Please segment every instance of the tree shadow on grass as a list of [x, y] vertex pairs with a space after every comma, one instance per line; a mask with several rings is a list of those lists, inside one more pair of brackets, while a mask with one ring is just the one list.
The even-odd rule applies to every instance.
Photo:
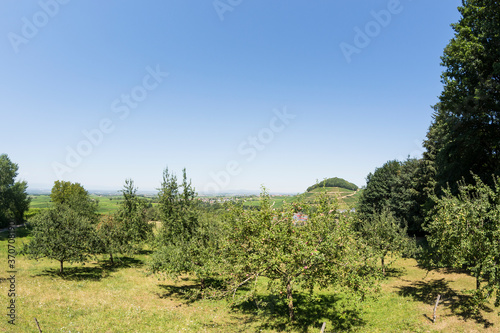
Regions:
[[[203, 298], [201, 293], [202, 289], [200, 280], [196, 284], [182, 285], [182, 286], [162, 284], [158, 285], [165, 292], [156, 293], [159, 298], [163, 299], [171, 297], [182, 299], [188, 304], [194, 303], [194, 302]], [[224, 285], [222, 280], [208, 278], [204, 280], [204, 290], [209, 290], [206, 288], [212, 288], [216, 290], [222, 290], [223, 285]], [[180, 280], [185, 281], [192, 281], [192, 279], [187, 277], [180, 277]]]
[[327, 331], [348, 331], [356, 327], [363, 327], [366, 323], [361, 317], [360, 310], [354, 307], [346, 305], [345, 299], [335, 295], [317, 295], [313, 297], [306, 293], [294, 294], [295, 312], [295, 319], [293, 323], [290, 322], [288, 308], [285, 298], [272, 295], [262, 296], [257, 299], [247, 301], [235, 307], [240, 311], [252, 315], [262, 323], [259, 328], [263, 330], [274, 330], [282, 332], [286, 332], [292, 329], [296, 331], [306, 332], [311, 328], [320, 331], [323, 322], [329, 322]]
[[[473, 320], [487, 328], [488, 328], [494, 325], [489, 321], [479, 312], [473, 310], [473, 296], [460, 294], [449, 286], [449, 282], [443, 278], [429, 281], [415, 281], [410, 284], [412, 285], [397, 287], [401, 290], [397, 293], [402, 296], [410, 296], [415, 300], [430, 305], [435, 305], [436, 300], [438, 295], [441, 295], [440, 306], [450, 307], [453, 315], [460, 317], [464, 320]], [[493, 312], [493, 310], [484, 304], [479, 309], [486, 312]], [[430, 320], [432, 320], [429, 316], [425, 316]]]
[[406, 270], [404, 268], [386, 267], [386, 272], [384, 277], [387, 278], [393, 277], [395, 278], [399, 278], [405, 275], [406, 274]]
[[171, 297], [176, 298], [182, 299], [188, 304], [194, 303], [198, 299], [192, 296], [194, 291], [200, 290], [200, 285], [185, 285], [181, 286], [169, 285], [164, 285], [160, 284], [159, 286], [163, 291], [155, 294], [161, 299], [166, 299]]
[[47, 276], [57, 278], [68, 281], [99, 281], [109, 276], [109, 272], [101, 267], [65, 267], [63, 273], [61, 274], [58, 269], [46, 269], [42, 273], [34, 275], [35, 277], [42, 276]]
[[113, 263], [108, 259], [106, 260], [102, 260], [99, 262], [101, 266], [113, 272], [119, 269], [128, 268], [139, 268], [143, 266], [144, 266], [144, 262], [142, 260], [132, 257], [122, 256], [124, 257], [115, 257]]
[[143, 265], [143, 261], [129, 257], [120, 257], [116, 259], [113, 265], [109, 260], [99, 262], [96, 266], [65, 267], [62, 275], [58, 269], [46, 269], [42, 273], [34, 276], [47, 276], [60, 278], [69, 281], [99, 281], [110, 276], [110, 273], [115, 272], [121, 269], [133, 267], [139, 267]]

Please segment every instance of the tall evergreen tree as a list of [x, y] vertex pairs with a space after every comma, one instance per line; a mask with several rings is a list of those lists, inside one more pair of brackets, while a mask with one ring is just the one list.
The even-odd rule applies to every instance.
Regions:
[[425, 172], [424, 165], [424, 161], [416, 159], [409, 159], [404, 162], [400, 162], [395, 160], [386, 162], [382, 167], [376, 169], [374, 173], [370, 173], [367, 178], [367, 185], [361, 196], [358, 205], [358, 211], [362, 221], [372, 221], [386, 209], [389, 209], [401, 226], [407, 226], [410, 234], [420, 234], [422, 231], [422, 224], [424, 217], [422, 208], [426, 202], [426, 198], [424, 190], [425, 184], [423, 181]]
[[454, 193], [457, 189], [457, 182], [464, 178], [468, 184], [472, 182], [471, 171], [489, 183], [493, 182], [492, 174], [499, 174], [500, 170], [500, 26], [500, 3], [495, 0], [463, 0], [463, 4], [459, 9], [461, 16], [460, 21], [452, 26], [456, 34], [445, 49], [441, 59], [445, 70], [441, 76], [444, 87], [439, 103], [435, 107], [434, 120], [429, 130], [425, 144], [428, 153], [424, 156], [431, 171], [435, 173], [435, 183], [430, 179], [427, 187], [431, 188], [435, 185], [438, 190], [449, 184]]

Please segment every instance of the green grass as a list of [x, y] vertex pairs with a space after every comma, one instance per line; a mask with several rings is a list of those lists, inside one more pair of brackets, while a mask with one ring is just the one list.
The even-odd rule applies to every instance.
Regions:
[[[460, 272], [442, 270], [426, 271], [418, 267], [414, 259], [398, 259], [389, 270], [378, 297], [367, 300], [358, 307], [343, 295], [331, 290], [316, 290], [312, 298], [300, 291], [295, 295], [297, 320], [293, 326], [288, 323], [283, 301], [268, 294], [264, 282], [259, 285], [259, 300], [268, 304], [259, 303], [260, 312], [253, 301], [233, 308], [225, 301], [214, 301], [202, 300], [191, 302], [185, 298], [183, 293], [186, 289], [197, 287], [187, 276], [178, 281], [162, 280], [148, 273], [145, 264], [148, 259], [148, 251], [140, 255], [121, 258], [117, 265], [111, 267], [105, 256], [86, 264], [66, 264], [64, 277], [57, 274], [58, 262], [49, 260], [32, 261], [20, 255], [16, 259], [16, 290], [18, 294], [16, 301], [17, 319], [15, 329], [8, 324], [5, 316], [0, 322], [0, 332], [38, 332], [33, 318], [37, 318], [44, 332], [281, 332], [319, 332], [322, 323], [327, 322], [327, 331], [382, 332], [499, 332], [500, 322], [496, 309], [489, 303], [480, 316], [472, 316], [459, 308], [459, 301], [467, 297], [461, 290], [474, 288], [474, 279]], [[2, 307], [7, 306], [9, 285], [5, 280], [9, 275], [7, 271], [7, 233], [0, 233], [0, 302]], [[434, 325], [430, 320], [437, 293], [443, 294], [444, 299], [438, 310], [438, 320]], [[30, 240], [25, 229], [20, 228], [14, 245], [19, 249], [22, 243]], [[347, 311], [342, 307], [347, 303]]]
[[31, 200], [30, 207], [31, 208], [49, 208], [51, 204], [50, 196], [48, 195], [30, 195]]
[[91, 198], [97, 200], [99, 203], [98, 213], [103, 214], [111, 214], [115, 212], [119, 209], [120, 203], [124, 201], [122, 196], [101, 196], [91, 195]]
[[[274, 207], [277, 208], [282, 207], [285, 202], [291, 203], [296, 197], [294, 196], [271, 196], [271, 202], [274, 202]], [[260, 204], [260, 199], [257, 195], [257, 197], [249, 197], [244, 199], [245, 201], [244, 206], [253, 207], [258, 207]]]
[[[91, 198], [99, 202], [98, 213], [103, 214], [111, 214], [117, 211], [121, 202], [123, 202], [123, 198], [121, 195], [111, 196], [103, 196], [91, 195]], [[30, 209], [43, 209], [48, 208], [52, 205], [49, 195], [31, 195], [30, 198], [31, 198]], [[150, 200], [147, 197], [146, 200]]]

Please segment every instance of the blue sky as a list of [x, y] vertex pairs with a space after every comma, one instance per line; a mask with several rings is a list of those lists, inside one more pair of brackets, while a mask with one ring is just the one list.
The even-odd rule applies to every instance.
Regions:
[[56, 179], [79, 182], [89, 189], [120, 189], [126, 178], [132, 178], [140, 190], [152, 190], [160, 186], [163, 168], [167, 167], [179, 176], [184, 166], [198, 191], [258, 190], [262, 183], [272, 192], [301, 192], [320, 178], [341, 177], [362, 186], [368, 173], [389, 160], [422, 155], [421, 143], [431, 122], [432, 109], [442, 89], [440, 59], [444, 48], [453, 35], [450, 25], [459, 19], [459, 0], [400, 0], [352, 1], [260, 0], [140, 1], [122, 0], [98, 1], [57, 0], [23, 1], [5, 0], [0, 6], [0, 92], [0, 153], [6, 153], [20, 167], [18, 175], [32, 186], [50, 188]]

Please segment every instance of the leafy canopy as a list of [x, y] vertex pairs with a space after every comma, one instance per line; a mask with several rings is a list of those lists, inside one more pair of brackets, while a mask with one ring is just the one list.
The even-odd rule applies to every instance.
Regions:
[[425, 166], [422, 160], [413, 159], [409, 159], [403, 162], [395, 160], [386, 162], [382, 167], [376, 169], [375, 172], [368, 175], [366, 188], [363, 192], [358, 203], [358, 211], [362, 220], [369, 221], [374, 221], [386, 208], [390, 211], [401, 226], [408, 225], [408, 231], [414, 234], [422, 232], [422, 225], [424, 217], [423, 207], [427, 200], [425, 189]]
[[200, 278], [201, 282], [201, 288], [204, 288], [204, 281], [211, 275], [209, 267], [214, 248], [217, 248], [218, 229], [219, 221], [206, 214], [201, 213], [195, 191], [187, 177], [185, 168], [183, 172], [182, 184], [178, 184], [175, 174], [170, 174], [168, 168], [164, 170], [162, 186], [159, 190], [159, 208], [162, 224], [156, 239], [156, 249], [152, 257], [151, 266], [153, 271], [163, 273], [170, 276], [178, 276], [185, 273], [191, 273]]
[[85, 262], [93, 251], [91, 244], [95, 237], [95, 230], [88, 218], [80, 214], [66, 205], [60, 205], [43, 211], [30, 220], [32, 238], [22, 251], [31, 259], [47, 258], [56, 260], [60, 262], [60, 273], [63, 274], [63, 262]]
[[83, 186], [78, 183], [72, 183], [68, 181], [62, 181], [56, 180], [50, 194], [52, 202], [57, 206], [65, 205], [88, 218], [92, 223], [96, 223], [98, 219], [97, 211], [98, 207], [98, 201], [91, 198], [87, 190], [85, 190]]
[[481, 180], [477, 175], [473, 175], [476, 184], [458, 183], [458, 195], [453, 195], [449, 188], [443, 190], [443, 196], [435, 199], [436, 203], [433, 213], [426, 223], [425, 228], [429, 233], [428, 240], [430, 247], [430, 265], [435, 266], [441, 266], [468, 269], [476, 279], [477, 283], [476, 297], [479, 302], [496, 293], [496, 306], [500, 306], [500, 177], [496, 177], [494, 187], [490, 187]]
[[0, 157], [0, 228], [8, 225], [10, 221], [14, 220], [15, 222], [20, 223], [24, 220], [24, 213], [29, 209], [30, 199], [27, 193], [27, 183], [24, 181], [14, 181], [18, 174], [18, 165], [12, 162], [6, 154], [2, 154]]
[[[298, 203], [294, 205], [286, 203], [282, 209], [274, 209], [270, 197], [264, 189], [261, 195], [261, 205], [259, 211], [246, 211], [236, 204], [230, 206], [226, 220], [230, 231], [216, 255], [220, 259], [217, 266], [218, 272], [224, 280], [225, 286], [224, 291], [216, 290], [208, 291], [212, 296], [223, 295], [231, 296], [240, 290], [241, 300], [256, 298], [256, 282], [263, 278], [268, 281], [268, 288], [274, 296], [286, 298], [290, 320], [294, 321], [295, 311], [294, 294], [299, 287], [312, 291], [316, 285], [325, 288], [333, 285], [340, 289], [357, 292], [362, 295], [376, 285], [374, 281], [378, 275], [371, 251], [359, 241], [353, 229], [353, 215], [339, 212], [336, 205], [326, 194], [322, 194], [315, 204]], [[296, 214], [300, 212], [307, 215], [305, 223], [296, 219]], [[251, 286], [242, 292], [242, 286]]]

